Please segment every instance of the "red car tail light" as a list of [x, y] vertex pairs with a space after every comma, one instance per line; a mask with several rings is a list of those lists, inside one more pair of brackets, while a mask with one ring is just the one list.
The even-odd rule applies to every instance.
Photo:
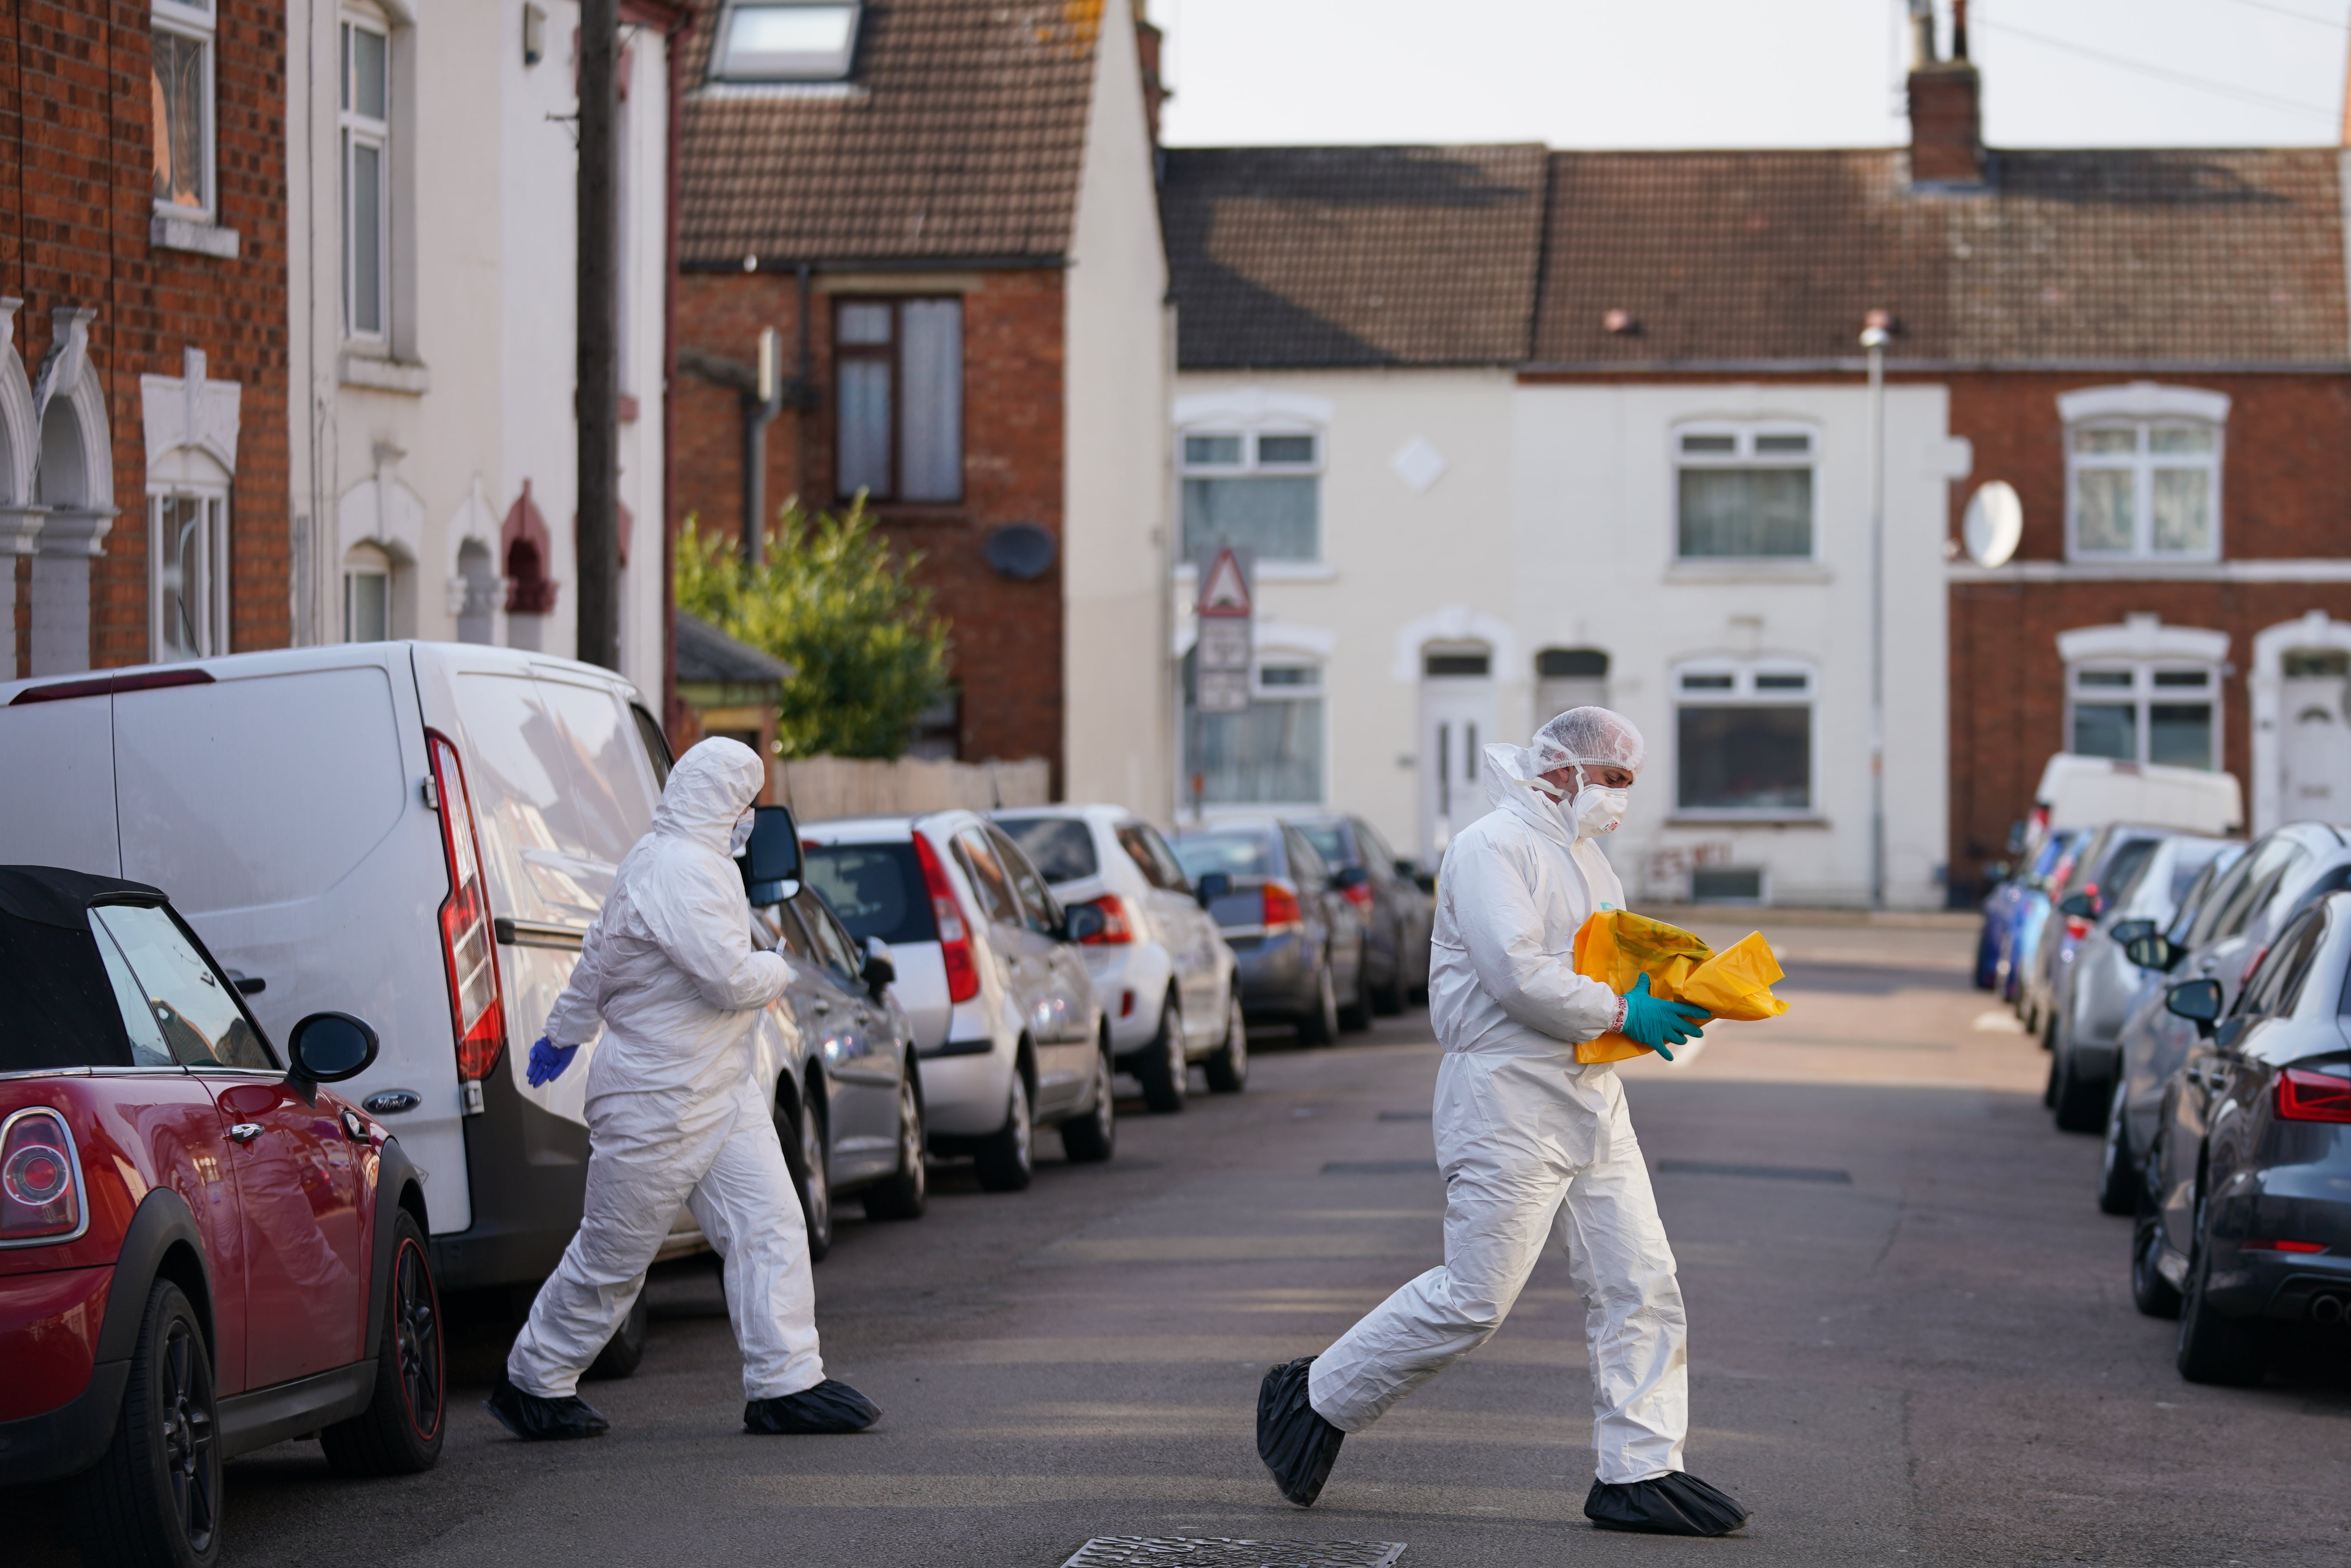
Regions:
[[2325, 1244], [2293, 1240], [2250, 1240], [2241, 1244], [2243, 1250], [2275, 1251], [2297, 1254], [2319, 1254], [2327, 1251]]
[[478, 836], [461, 763], [454, 744], [437, 732], [427, 732], [451, 892], [438, 910], [461, 1080], [481, 1080], [491, 1075], [506, 1046], [506, 1033], [491, 914], [482, 874]]
[[1261, 917], [1266, 934], [1273, 935], [1302, 929], [1302, 910], [1296, 892], [1287, 885], [1270, 879], [1263, 884], [1261, 890]]
[[2351, 1079], [2310, 1070], [2287, 1068], [2279, 1075], [2276, 1089], [2276, 1116], [2284, 1120], [2351, 1124]]
[[1109, 893], [1091, 901], [1092, 906], [1102, 912], [1104, 923], [1101, 932], [1082, 939], [1083, 945], [1115, 945], [1131, 944], [1137, 940], [1136, 924], [1124, 900], [1114, 893]]
[[47, 1108], [27, 1108], [10, 1116], [0, 1132], [0, 1245], [68, 1241], [85, 1229], [87, 1215], [79, 1170], [70, 1134], [60, 1114]]
[[1374, 903], [1374, 889], [1367, 880], [1353, 883], [1343, 888], [1343, 896], [1360, 910], [1368, 913], [1373, 910]]
[[932, 903], [951, 1004], [968, 1001], [979, 992], [979, 974], [970, 930], [941, 861], [925, 834], [918, 829], [912, 834], [916, 857]]

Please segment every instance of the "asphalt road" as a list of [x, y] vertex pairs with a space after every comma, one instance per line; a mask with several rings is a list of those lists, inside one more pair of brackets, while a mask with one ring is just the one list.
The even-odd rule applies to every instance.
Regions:
[[[1320, 1506], [1301, 1512], [1280, 1501], [1253, 1454], [1253, 1395], [1268, 1364], [1320, 1349], [1393, 1287], [1439, 1259], [1441, 1196], [1426, 1116], [1438, 1054], [1418, 1012], [1329, 1051], [1300, 1052], [1263, 1039], [1246, 1096], [1198, 1096], [1181, 1116], [1128, 1116], [1111, 1167], [1044, 1165], [1026, 1195], [984, 1195], [955, 1167], [940, 1167], [929, 1217], [912, 1224], [847, 1222], [816, 1281], [828, 1367], [883, 1406], [881, 1426], [854, 1438], [757, 1438], [739, 1432], [739, 1376], [714, 1268], [698, 1261], [664, 1268], [654, 1285], [654, 1341], [636, 1377], [582, 1389], [615, 1425], [596, 1443], [529, 1447], [507, 1440], [476, 1405], [512, 1330], [496, 1320], [460, 1326], [453, 1434], [438, 1470], [412, 1480], [347, 1484], [328, 1477], [315, 1444], [287, 1443], [230, 1467], [227, 1563], [309, 1564], [348, 1554], [381, 1564], [925, 1564], [1053, 1568], [1092, 1535], [1185, 1535], [1407, 1542], [1405, 1567], [1590, 1563], [2340, 1564], [2351, 1561], [2351, 1379], [2337, 1371], [2248, 1391], [2198, 1388], [2171, 1369], [2171, 1325], [2137, 1316], [2126, 1297], [2127, 1224], [2094, 1209], [2095, 1140], [2054, 1133], [2038, 1102], [2045, 1058], [1966, 982], [1970, 936], [1955, 928], [1766, 923], [1790, 970], [1784, 1019], [1715, 1028], [1696, 1062], [1625, 1070], [1693, 1318], [1691, 1469], [1740, 1496], [1755, 1516], [1743, 1536], [1703, 1543], [1594, 1533], [1580, 1515], [1592, 1469], [1582, 1315], [1561, 1261], [1547, 1258], [1495, 1340], [1344, 1448]], [[67, 1563], [55, 1520], [31, 1502], [5, 1530], [14, 1563]]]

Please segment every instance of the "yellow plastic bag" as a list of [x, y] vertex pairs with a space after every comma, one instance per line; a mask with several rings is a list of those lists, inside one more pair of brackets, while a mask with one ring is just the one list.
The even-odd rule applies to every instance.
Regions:
[[[1719, 1019], [1750, 1021], [1784, 1014], [1789, 1004], [1771, 992], [1771, 986], [1784, 975], [1761, 932], [1754, 932], [1718, 955], [1694, 933], [1625, 910], [1603, 910], [1591, 917], [1578, 931], [1573, 948], [1574, 971], [1623, 994], [1646, 973], [1652, 996], [1701, 1005]], [[1575, 1047], [1581, 1064], [1627, 1060], [1651, 1049], [1612, 1031]]]

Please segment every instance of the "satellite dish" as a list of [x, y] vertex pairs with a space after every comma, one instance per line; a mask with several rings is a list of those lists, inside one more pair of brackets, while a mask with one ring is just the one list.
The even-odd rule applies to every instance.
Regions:
[[2008, 563], [2021, 542], [2022, 524], [2022, 504], [2014, 488], [2004, 481], [1992, 481], [1981, 486], [1970, 499], [1964, 515], [1962, 534], [1967, 555], [1980, 566], [1996, 567]]
[[999, 527], [987, 535], [982, 553], [988, 565], [1004, 576], [1016, 580], [1034, 580], [1050, 569], [1057, 553], [1057, 540], [1050, 532], [1033, 523], [1020, 522]]

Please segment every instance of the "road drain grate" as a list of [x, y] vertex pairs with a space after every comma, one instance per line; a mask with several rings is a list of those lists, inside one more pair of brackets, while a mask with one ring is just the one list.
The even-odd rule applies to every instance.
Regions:
[[1841, 1169], [1770, 1165], [1733, 1164], [1670, 1159], [1660, 1160], [1657, 1168], [1660, 1174], [1681, 1174], [1800, 1181], [1831, 1184], [1852, 1185], [1850, 1172]]
[[1322, 1164], [1322, 1174], [1331, 1175], [1434, 1174], [1439, 1168], [1434, 1160], [1375, 1160], [1372, 1161], [1332, 1161]]
[[1405, 1542], [1254, 1541], [1216, 1538], [1113, 1536], [1090, 1540], [1061, 1568], [1124, 1568], [1177, 1563], [1187, 1568], [1390, 1568], [1404, 1555]]

